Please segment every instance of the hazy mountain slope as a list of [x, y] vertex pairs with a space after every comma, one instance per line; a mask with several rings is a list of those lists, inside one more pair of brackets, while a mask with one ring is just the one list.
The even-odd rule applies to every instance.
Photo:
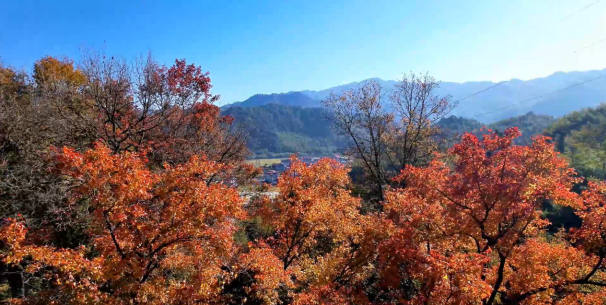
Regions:
[[[491, 123], [502, 119], [520, 115], [531, 112], [553, 116], [562, 116], [570, 112], [597, 105], [606, 101], [606, 69], [593, 71], [579, 72], [559, 72], [546, 77], [524, 81], [516, 79], [511, 80], [484, 92], [459, 102], [458, 106], [453, 110], [452, 114], [469, 118], [473, 118], [484, 123]], [[468, 82], [462, 83], [442, 82], [436, 94], [441, 96], [452, 95], [452, 101], [456, 101], [497, 84], [492, 82]], [[327, 97], [331, 92], [338, 93], [358, 86], [361, 82], [334, 87], [319, 91], [303, 91], [309, 96], [315, 99], [321, 99]], [[377, 79], [373, 79], [383, 86], [386, 91], [392, 90], [396, 82]], [[598, 77], [602, 78], [557, 92], [551, 92], [579, 83], [591, 80]]]
[[370, 81], [374, 81], [380, 84], [386, 91], [390, 91], [397, 82], [393, 80], [383, 80], [379, 78], [372, 78], [358, 82], [354, 82], [347, 84], [337, 86], [318, 91], [314, 91], [306, 90], [301, 92], [314, 99], [318, 100], [322, 100], [328, 97], [332, 93], [338, 94], [348, 90], [356, 88], [365, 82]]
[[[606, 70], [599, 71], [577, 72], [564, 73], [560, 72], [545, 78], [534, 79], [529, 81], [513, 80], [461, 102], [452, 113], [467, 117], [474, 117], [483, 122], [490, 123], [501, 119], [519, 115], [529, 112], [553, 116], [561, 116], [573, 111], [588, 107], [592, 107], [606, 101]], [[466, 93], [454, 93], [456, 88], [449, 91], [445, 85], [442, 92], [451, 92], [456, 99], [469, 95]], [[603, 78], [553, 93], [552, 92], [601, 76]]]
[[242, 102], [238, 102], [230, 104], [223, 106], [223, 108], [227, 108], [236, 106], [241, 107], [253, 107], [271, 104], [276, 104], [292, 106], [309, 107], [320, 107], [320, 100], [314, 99], [305, 94], [301, 92], [288, 92], [290, 93], [258, 94], [253, 96]]

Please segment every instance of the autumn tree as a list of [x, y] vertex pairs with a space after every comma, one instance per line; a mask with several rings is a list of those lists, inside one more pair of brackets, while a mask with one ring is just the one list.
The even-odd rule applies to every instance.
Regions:
[[208, 71], [203, 73], [201, 67], [178, 60], [171, 66], [160, 65], [150, 56], [129, 62], [113, 57], [88, 52], [83, 54], [83, 59], [78, 65], [68, 58], [60, 59], [48, 56], [35, 63], [30, 88], [17, 71], [2, 67], [2, 91], [12, 95], [29, 90], [34, 93], [18, 105], [9, 102], [8, 98], [2, 100], [3, 112], [2, 125], [5, 132], [22, 150], [27, 144], [35, 150], [42, 150], [35, 144], [73, 147], [81, 150], [90, 148], [92, 143], [100, 139], [116, 153], [124, 151], [139, 151], [143, 149], [154, 149], [154, 159], [160, 165], [164, 162], [175, 164], [186, 161], [193, 155], [202, 153], [215, 161], [229, 163], [240, 163], [248, 152], [245, 145], [246, 133], [236, 125], [231, 117], [223, 116], [215, 103], [220, 96], [210, 93], [212, 86]]
[[294, 279], [288, 286], [284, 283], [284, 288], [294, 293], [294, 304], [318, 304], [325, 300], [344, 300], [338, 304], [363, 302], [367, 299], [364, 294], [364, 282], [374, 270], [372, 263], [376, 254], [375, 250], [380, 240], [380, 235], [375, 217], [360, 214], [360, 200], [351, 196], [348, 189], [349, 179], [346, 168], [337, 162], [329, 159], [322, 159], [316, 164], [308, 166], [294, 158], [291, 168], [283, 174], [278, 183], [279, 193], [275, 198], [265, 198], [257, 203], [257, 209], [254, 215], [260, 216], [264, 224], [272, 228], [273, 232], [263, 240], [271, 249], [271, 254], [280, 262], [278, 266]]
[[94, 140], [93, 130], [90, 126], [91, 117], [84, 117], [74, 120], [68, 109], [82, 102], [83, 76], [68, 59], [61, 60], [46, 57], [36, 62], [32, 77], [24, 73], [18, 79], [18, 89], [12, 97], [6, 97], [0, 100], [0, 124], [2, 147], [0, 151], [0, 197], [0, 217], [14, 216], [18, 214], [27, 215], [27, 224], [34, 227], [45, 226], [54, 227], [61, 237], [57, 240], [65, 241], [64, 245], [68, 244], [77, 229], [72, 226], [73, 222], [65, 211], [66, 187], [61, 178], [51, 174], [47, 169], [53, 167], [53, 163], [48, 157], [49, 147], [55, 145], [60, 146], [67, 145], [78, 149], [88, 147]]
[[42, 291], [25, 296], [27, 301], [35, 303], [39, 300], [54, 300], [58, 303], [87, 303], [126, 302], [167, 304], [179, 301], [187, 303], [212, 301], [221, 285], [222, 266], [229, 264], [234, 247], [232, 236], [236, 228], [236, 220], [243, 218], [242, 200], [234, 189], [222, 184], [207, 184], [207, 178], [225, 169], [225, 165], [194, 156], [188, 162], [174, 167], [168, 165], [163, 172], [151, 172], [144, 156], [136, 153], [115, 154], [107, 147], [100, 145], [82, 154], [68, 148], [59, 153], [60, 170], [78, 182], [71, 203], [90, 210], [92, 219], [90, 233], [92, 240], [88, 248], [60, 249], [36, 245], [31, 235], [25, 240], [26, 232], [22, 225], [10, 221], [4, 229], [18, 231], [3, 235], [5, 246], [2, 259], [13, 264], [25, 261], [28, 276], [42, 275]]
[[27, 92], [28, 79], [26, 73], [17, 70], [10, 67], [6, 67], [0, 61], [0, 100], [5, 101], [12, 100], [19, 96], [24, 96]]
[[[407, 166], [395, 180], [407, 182], [405, 188], [391, 187], [386, 193], [383, 212], [362, 213], [360, 199], [352, 196], [349, 189], [348, 169], [328, 158], [309, 166], [293, 158], [292, 167], [279, 179], [277, 196], [260, 198], [246, 205], [234, 188], [208, 178], [220, 172], [230, 172], [230, 166], [195, 156], [180, 165], [165, 164], [161, 170], [149, 165], [145, 151], [116, 154], [102, 144], [84, 153], [66, 148], [57, 152], [58, 170], [74, 181], [69, 204], [86, 210], [90, 214], [89, 242], [80, 247], [64, 248], [45, 243], [45, 230], [27, 229], [22, 220], [4, 219], [1, 228], [0, 259], [5, 270], [10, 270], [11, 294], [27, 304], [51, 300], [57, 303], [286, 304], [601, 304], [606, 300], [604, 211], [606, 186], [602, 183], [590, 183], [587, 190], [579, 194], [571, 191], [571, 187], [578, 179], [565, 160], [554, 149], [548, 138], [538, 136], [530, 146], [518, 146], [513, 143], [519, 132], [513, 127], [501, 136], [490, 132], [481, 140], [468, 133], [446, 155], [440, 155], [426, 167]], [[547, 199], [573, 209], [583, 222], [578, 229], [547, 235], [548, 221], [542, 217], [541, 208]], [[246, 211], [262, 225], [244, 246], [234, 242], [239, 220], [248, 219]]]
[[178, 60], [170, 67], [163, 66], [154, 61], [152, 57], [140, 58], [132, 65], [116, 58], [90, 54], [84, 58], [82, 69], [90, 84], [85, 91], [86, 98], [90, 99], [98, 115], [99, 136], [115, 153], [148, 149], [153, 153], [153, 159], [159, 163], [168, 162], [175, 164], [187, 160], [190, 156], [202, 153], [212, 160], [224, 163], [240, 163], [248, 153], [246, 146], [246, 134], [234, 122], [230, 117], [221, 115], [220, 110], [214, 103], [219, 99], [219, 95], [213, 95], [210, 91], [212, 87], [209, 73], [192, 64], [187, 64], [185, 60]]
[[[24, 72], [17, 72], [7, 68], [3, 69], [6, 81], [2, 86], [4, 92], [12, 92], [12, 97], [5, 95], [0, 101], [2, 108], [3, 115], [0, 119], [8, 141], [19, 151], [23, 152], [35, 150], [40, 150], [41, 146], [56, 145], [69, 145], [75, 147], [79, 147], [78, 138], [87, 130], [81, 126], [74, 126], [75, 120], [68, 117], [67, 108], [78, 108], [78, 104], [83, 104], [82, 91], [86, 81], [81, 71], [76, 68], [71, 60], [67, 59], [60, 60], [48, 56], [34, 63], [34, 69], [31, 77]], [[92, 117], [79, 117], [80, 121], [90, 121]]]
[[386, 155], [388, 151], [386, 143], [387, 134], [391, 129], [395, 117], [386, 111], [383, 99], [385, 94], [381, 86], [373, 80], [365, 83], [358, 88], [345, 92], [341, 95], [331, 94], [323, 103], [329, 110], [329, 119], [333, 122], [335, 131], [341, 135], [349, 138], [350, 142], [348, 153], [361, 163], [367, 173], [374, 194], [380, 202], [384, 199], [384, 186], [389, 183], [389, 176], [386, 168], [387, 164]]
[[219, 162], [233, 164], [242, 162], [248, 153], [246, 142], [247, 135], [244, 129], [236, 125], [232, 117], [222, 115], [219, 107], [208, 103], [198, 103], [187, 111], [179, 110], [165, 122], [151, 136], [154, 140], [150, 145], [150, 152], [153, 158], [158, 162], [180, 163], [197, 154], [205, 154], [209, 159]]
[[402, 78], [395, 86], [390, 100], [392, 110], [396, 115], [397, 120], [393, 130], [387, 133], [388, 158], [392, 167], [403, 169], [409, 164], [418, 166], [427, 164], [431, 159], [432, 154], [440, 149], [437, 137], [441, 130], [436, 124], [449, 113], [457, 105], [450, 100], [450, 96], [437, 96], [435, 92], [439, 87], [439, 82], [427, 74], [417, 75], [410, 73]]
[[116, 153], [124, 151], [137, 151], [151, 141], [150, 132], [160, 128], [172, 115], [180, 111], [188, 111], [196, 102], [207, 102], [210, 97], [210, 79], [199, 68], [192, 65], [187, 66], [184, 61], [177, 61], [175, 66], [168, 68], [160, 66], [150, 57], [138, 59], [136, 63], [130, 64], [120, 59], [103, 55], [90, 54], [83, 60], [83, 70], [90, 83], [85, 93], [99, 113], [98, 127], [100, 136], [107, 145]]
[[[197, 67], [179, 59], [171, 68], [160, 65], [150, 57], [130, 63], [113, 58], [85, 54], [83, 62], [75, 63], [67, 58], [45, 57], [36, 62], [31, 75], [3, 67], [0, 71], [0, 185], [0, 220], [17, 216], [34, 236], [39, 236], [36, 246], [44, 246], [47, 252], [60, 251], [84, 255], [77, 248], [81, 245], [91, 246], [95, 239], [91, 231], [95, 218], [90, 215], [88, 205], [74, 204], [70, 195], [76, 180], [64, 178], [64, 174], [53, 170], [57, 165], [57, 159], [52, 157], [52, 147], [68, 146], [81, 153], [90, 149], [94, 141], [100, 140], [117, 155], [127, 151], [145, 153], [149, 161], [143, 164], [155, 173], [166, 170], [165, 162], [172, 168], [188, 162], [194, 157], [223, 164], [221, 169], [200, 177], [209, 187], [217, 182], [241, 183], [259, 173], [243, 161], [247, 153], [246, 136], [230, 117], [222, 116], [219, 108], [212, 104], [219, 98], [210, 94], [210, 78]], [[54, 286], [40, 279], [39, 272], [30, 273], [15, 264], [0, 263], [0, 284], [8, 279], [12, 287], [26, 287], [20, 292], [13, 291], [14, 296], [28, 295], [29, 286], [21, 284], [25, 281], [37, 289]], [[88, 203], [91, 198], [83, 198], [79, 203]]]
[[33, 78], [37, 86], [42, 87], [46, 86], [63, 87], [78, 87], [82, 86], [86, 83], [86, 79], [82, 71], [76, 68], [73, 61], [68, 58], [58, 59], [50, 56], [46, 56], [35, 63], [34, 67]]
[[[30, 92], [30, 82], [26, 73], [16, 70], [10, 67], [4, 67], [0, 61], [0, 123], [2, 123], [0, 126], [0, 146], [3, 152], [16, 149], [16, 145], [15, 142], [17, 138], [12, 130], [11, 126], [7, 124], [10, 120], [14, 119], [16, 109], [21, 110], [23, 102], [24, 104]], [[20, 110], [19, 112], [19, 115], [23, 115]]]
[[435, 79], [426, 74], [418, 76], [412, 73], [404, 76], [391, 92], [387, 92], [377, 82], [369, 81], [356, 88], [337, 95], [333, 94], [322, 103], [329, 109], [329, 118], [337, 132], [349, 139], [350, 144], [348, 148], [349, 154], [357, 160], [365, 170], [372, 185], [372, 191], [378, 201], [383, 201], [385, 197], [384, 192], [385, 186], [390, 185], [397, 172], [409, 165], [422, 165], [427, 164], [438, 147], [438, 138], [439, 128], [435, 125], [439, 120], [447, 115], [456, 105], [450, 101], [450, 96], [438, 97], [435, 91], [440, 85]]
[[47, 132], [38, 132], [44, 138], [39, 141], [53, 141], [49, 145], [68, 146], [80, 149], [90, 148], [92, 144], [97, 138], [97, 131], [95, 125], [96, 113], [92, 108], [92, 103], [84, 96], [84, 91], [87, 87], [88, 82], [83, 72], [68, 58], [59, 59], [47, 56], [35, 62], [32, 77], [35, 83], [34, 94], [32, 98], [32, 102], [40, 112], [44, 112], [44, 121], [40, 120], [36, 122]]
[[[554, 302], [568, 304], [573, 299], [579, 302], [584, 299], [589, 303], [603, 297], [602, 271], [603, 267], [599, 252], [590, 252], [589, 241], [583, 245], [579, 236], [600, 236], [591, 223], [585, 223], [587, 210], [600, 214], [594, 209], [578, 210], [584, 221], [582, 232], [568, 236], [562, 234], [550, 239], [546, 234], [547, 221], [541, 217], [541, 206], [547, 198], [565, 206], [579, 204], [577, 194], [569, 190], [575, 181], [574, 172], [545, 137], [537, 137], [529, 147], [513, 145], [512, 141], [520, 135], [516, 128], [510, 128], [502, 138], [494, 133], [485, 136], [481, 141], [468, 133], [449, 151], [451, 165], [438, 160], [432, 162], [427, 168], [407, 167], [397, 179], [406, 180], [407, 188], [388, 192], [385, 207], [397, 230], [381, 251], [385, 275], [395, 299], [420, 304], [519, 304], [544, 304]], [[584, 194], [585, 205], [595, 206], [601, 199]]]
[[231, 118], [221, 115], [220, 109], [212, 104], [218, 97], [211, 94], [210, 77], [199, 68], [180, 59], [171, 67], [162, 66], [149, 57], [130, 62], [85, 52], [82, 62], [76, 63], [67, 58], [44, 57], [36, 62], [31, 76], [6, 68], [2, 68], [2, 92], [7, 92], [6, 98], [0, 101], [1, 159], [0, 216], [13, 216], [19, 213], [26, 215], [29, 226], [52, 226], [61, 237], [56, 241], [75, 240], [64, 235], [82, 234], [81, 228], [74, 228], [74, 219], [84, 215], [73, 215], [75, 211], [67, 206], [66, 190], [68, 186], [61, 178], [47, 171], [55, 165], [49, 155], [49, 148], [68, 146], [80, 151], [91, 148], [94, 141], [100, 140], [111, 148], [114, 153], [146, 150], [151, 161], [148, 165], [158, 168], [165, 162], [175, 165], [187, 162], [193, 155], [204, 155], [211, 160], [232, 165], [231, 172], [211, 177], [211, 180], [227, 179], [236, 174], [236, 178], [249, 178], [257, 172], [242, 162], [247, 154], [245, 133]]
[[[309, 166], [293, 157], [290, 169], [279, 178], [276, 194], [247, 200], [238, 194], [235, 184], [258, 173], [245, 163], [245, 133], [213, 103], [219, 98], [211, 93], [210, 77], [197, 66], [178, 60], [168, 68], [148, 57], [132, 63], [102, 56], [89, 56], [79, 65], [69, 60], [46, 57], [36, 62], [32, 76], [0, 66], [0, 285], [8, 283], [9, 302], [31, 304], [270, 304], [604, 304], [606, 300], [606, 183], [592, 180], [581, 190], [571, 188], [581, 180], [547, 137], [537, 136], [528, 147], [514, 144], [520, 132], [512, 127], [499, 134], [487, 130], [481, 140], [467, 133], [448, 152], [432, 154], [437, 148], [435, 123], [453, 107], [448, 98], [433, 95], [438, 85], [430, 76], [406, 76], [388, 96], [376, 82], [325, 100], [337, 129], [351, 139], [351, 152], [364, 167], [372, 185], [376, 210], [368, 210], [352, 192], [348, 168], [327, 158]], [[579, 227], [554, 233], [541, 208], [548, 202], [571, 209], [579, 219]]]

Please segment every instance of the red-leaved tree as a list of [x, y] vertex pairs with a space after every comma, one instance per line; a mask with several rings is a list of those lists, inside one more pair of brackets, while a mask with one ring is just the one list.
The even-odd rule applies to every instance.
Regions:
[[[591, 191], [584, 195], [585, 203], [580, 205], [578, 196], [569, 190], [575, 180], [573, 171], [545, 137], [537, 137], [530, 146], [516, 146], [511, 142], [521, 134], [516, 128], [511, 128], [501, 137], [492, 133], [480, 140], [467, 133], [442, 161], [434, 161], [427, 168], [407, 167], [397, 179], [406, 181], [406, 188], [390, 191], [387, 196], [386, 206], [396, 230], [381, 250], [384, 277], [391, 296], [403, 302], [423, 304], [549, 304], [553, 303], [568, 304], [572, 299], [581, 302], [603, 297], [603, 255], [590, 246], [591, 242], [581, 237], [598, 237], [600, 232], [591, 224], [599, 212], [594, 207], [604, 200]], [[578, 212], [585, 221], [581, 230], [571, 236], [564, 234], [549, 236], [545, 230], [549, 222], [541, 217], [541, 208], [547, 198], [558, 204], [582, 207]]]

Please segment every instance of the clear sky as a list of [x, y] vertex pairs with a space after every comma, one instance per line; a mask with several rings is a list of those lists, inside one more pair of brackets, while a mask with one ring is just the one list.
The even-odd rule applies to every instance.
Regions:
[[82, 47], [105, 48], [106, 53], [128, 58], [151, 51], [159, 62], [169, 64], [176, 58], [184, 58], [210, 71], [215, 93], [223, 95], [221, 104], [245, 99], [254, 94], [321, 89], [374, 77], [393, 79], [408, 71], [428, 72], [441, 81], [507, 80], [512, 78], [529, 79], [548, 75], [557, 71], [606, 69], [606, 13], [606, 0], [601, 1], [569, 18], [561, 20], [596, 0], [444, 0], [440, 1], [382, 0], [289, 0], [261, 1], [243, 0], [191, 1], [150, 1], [136, 0], [106, 1], [52, 1], [2, 0], [0, 4], [0, 58], [4, 64], [29, 70], [37, 59], [45, 55], [66, 56], [78, 59]]

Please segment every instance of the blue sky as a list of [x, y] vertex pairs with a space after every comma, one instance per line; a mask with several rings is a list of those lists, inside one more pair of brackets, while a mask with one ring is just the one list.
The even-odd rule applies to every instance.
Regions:
[[248, 1], [244, 0], [200, 1], [50, 1], [0, 0], [0, 59], [6, 65], [30, 70], [35, 60], [45, 55], [79, 58], [81, 48], [104, 48], [108, 54], [129, 58], [151, 51], [159, 62], [170, 64], [176, 58], [184, 58], [210, 71], [215, 93], [222, 95], [221, 104], [245, 99], [254, 94], [321, 89], [374, 77], [396, 80], [404, 71], [428, 72], [440, 80], [457, 82], [485, 80], [529, 79], [548, 75], [557, 71], [606, 69], [606, 40], [590, 48], [584, 48], [606, 37], [606, 1], [601, 1], [565, 20], [559, 21], [596, 0], [444, 0], [440, 1], [368, 0]]

